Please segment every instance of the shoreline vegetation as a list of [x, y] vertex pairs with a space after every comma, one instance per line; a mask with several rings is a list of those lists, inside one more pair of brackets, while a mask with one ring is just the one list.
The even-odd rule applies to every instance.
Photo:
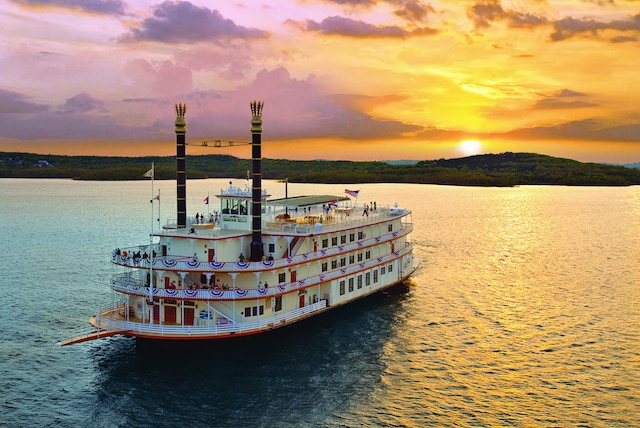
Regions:
[[[328, 161], [324, 160], [300, 161], [263, 158], [263, 178], [301, 183], [351, 184], [360, 183], [401, 183], [509, 187], [521, 185], [614, 186], [640, 185], [640, 169], [597, 163], [584, 163], [573, 160], [531, 153], [484, 154], [460, 158], [418, 161], [414, 163], [395, 164], [379, 161]], [[155, 162], [155, 178], [161, 180], [175, 180], [176, 174], [175, 156], [122, 157], [49, 155], [15, 152], [0, 152], [0, 178], [63, 178], [79, 180], [115, 181], [124, 180], [142, 180], [145, 172], [149, 170], [151, 163]], [[227, 155], [193, 155], [186, 158], [187, 179], [225, 178], [246, 178], [247, 171], [251, 170], [251, 160]]]

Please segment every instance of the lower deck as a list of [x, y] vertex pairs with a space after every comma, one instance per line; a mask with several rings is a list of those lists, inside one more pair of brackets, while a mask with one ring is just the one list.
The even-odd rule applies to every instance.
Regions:
[[[160, 305], [152, 305], [157, 308], [155, 318], [152, 316], [146, 319], [132, 315], [127, 303], [119, 303], [101, 309], [98, 315], [91, 317], [90, 324], [96, 330], [61, 343], [65, 345], [82, 342], [108, 336], [121, 335], [144, 338], [170, 340], [195, 340], [218, 339], [256, 334], [293, 324], [306, 318], [325, 312], [330, 309], [341, 306], [364, 297], [369, 296], [390, 288], [406, 280], [418, 267], [419, 261], [415, 260], [413, 266], [403, 277], [398, 280], [379, 287], [370, 289], [345, 300], [333, 302], [328, 299], [322, 299], [304, 306], [278, 313], [274, 311], [267, 316], [257, 317], [236, 321], [214, 317], [202, 319], [194, 314], [193, 318], [183, 315], [179, 323], [175, 320], [166, 320], [164, 316], [159, 318]], [[219, 302], [209, 302], [212, 308]]]

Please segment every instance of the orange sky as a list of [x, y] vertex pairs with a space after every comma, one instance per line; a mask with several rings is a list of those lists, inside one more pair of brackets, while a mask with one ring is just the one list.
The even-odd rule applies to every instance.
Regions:
[[[174, 153], [173, 104], [187, 103], [188, 142], [206, 139], [250, 139], [250, 100], [264, 100], [263, 156], [272, 158], [381, 160], [453, 158], [477, 153], [534, 152], [586, 161], [628, 163], [640, 161], [640, 124], [638, 72], [640, 68], [640, 2], [636, 0], [597, 1], [581, 0], [477, 0], [473, 1], [355, 0], [209, 2], [204, 0], [160, 2], [113, 0], [6, 0], [0, 12], [0, 150], [63, 154], [138, 155], [170, 155]], [[189, 147], [188, 154], [213, 153], [212, 149]], [[250, 153], [240, 148], [226, 153], [249, 158]]]

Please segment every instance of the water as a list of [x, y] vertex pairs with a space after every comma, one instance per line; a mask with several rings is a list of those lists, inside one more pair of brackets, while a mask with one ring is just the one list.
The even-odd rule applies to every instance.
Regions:
[[[0, 181], [0, 208], [4, 253], [0, 267], [0, 426], [172, 427], [177, 426], [271, 427], [318, 426], [634, 426], [640, 414], [640, 187], [617, 188], [523, 187], [508, 189], [386, 184], [361, 185], [360, 201], [396, 202], [413, 210], [415, 255], [424, 260], [405, 293], [374, 297], [267, 336], [224, 344], [147, 348], [132, 339], [116, 337], [62, 348], [56, 343], [76, 328], [86, 326], [88, 316], [107, 300], [110, 250], [146, 242], [151, 225], [149, 181], [119, 183], [4, 179]], [[188, 212], [204, 211], [203, 197], [225, 187], [227, 180], [207, 180], [188, 183]], [[161, 217], [175, 212], [175, 183], [155, 181], [155, 191], [161, 190]], [[343, 194], [344, 186], [289, 184], [289, 195], [314, 193]], [[284, 185], [268, 181], [264, 186], [276, 197], [284, 196]]]

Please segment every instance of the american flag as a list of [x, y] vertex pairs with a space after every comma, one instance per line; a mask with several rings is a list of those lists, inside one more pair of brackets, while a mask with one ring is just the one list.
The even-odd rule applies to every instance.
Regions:
[[359, 190], [353, 190], [345, 189], [345, 193], [352, 197], [357, 198], [359, 193]]

